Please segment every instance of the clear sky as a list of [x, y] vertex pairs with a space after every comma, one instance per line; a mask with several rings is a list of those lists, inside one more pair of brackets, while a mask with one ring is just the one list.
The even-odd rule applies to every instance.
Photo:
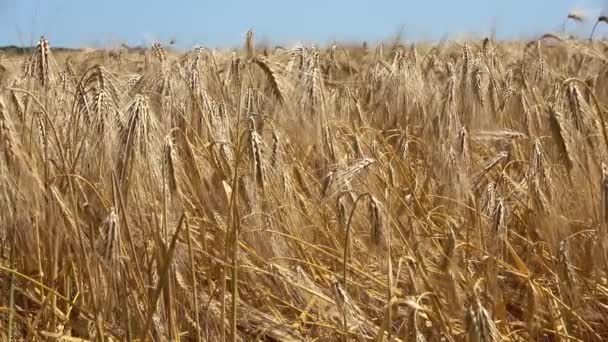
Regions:
[[[226, 0], [207, 1], [201, 0], [95, 0], [0, 0], [0, 45], [28, 45], [37, 40], [41, 34], [45, 34], [53, 46], [81, 47], [86, 46], [107, 46], [123, 42], [131, 44], [149, 44], [155, 41], [168, 41], [174, 37], [178, 46], [186, 48], [198, 44], [214, 47], [241, 45], [246, 31], [253, 27], [257, 40], [264, 40], [279, 44], [288, 44], [296, 42], [324, 44], [334, 41], [372, 41], [391, 38], [401, 31], [405, 40], [435, 40], [445, 38], [457, 39], [471, 34], [479, 38], [495, 30], [498, 38], [512, 38], [531, 37], [560, 29], [565, 16], [573, 9], [586, 9], [591, 22], [582, 27], [569, 23], [567, 27], [570, 32], [586, 36], [594, 20], [606, 5], [605, 0], [424, 0], [420, 1], [392, 0], [309, 0], [305, 1], [271, 0], [244, 1]], [[600, 34], [608, 33], [608, 24], [600, 30]]]

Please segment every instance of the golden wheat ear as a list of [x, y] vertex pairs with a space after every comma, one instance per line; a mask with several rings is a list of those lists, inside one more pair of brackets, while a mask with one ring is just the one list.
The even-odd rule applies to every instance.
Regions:
[[579, 11], [572, 11], [574, 12], [570, 12], [567, 16], [567, 18], [577, 22], [584, 22], [586, 18], [584, 14], [585, 13], [583, 13]]
[[285, 94], [283, 83], [281, 76], [274, 66], [271, 66], [270, 61], [268, 61], [266, 57], [258, 57], [253, 59], [254, 63], [259, 66], [266, 76], [267, 79], [270, 84], [273, 93], [275, 97], [280, 103], [284, 103], [285, 99], [284, 94]]
[[35, 80], [39, 82], [44, 87], [50, 86], [55, 80], [55, 73], [56, 63], [52, 54], [49, 42], [43, 35], [38, 42], [37, 45], [32, 54], [26, 62], [24, 76]]
[[567, 122], [563, 119], [563, 114], [557, 111], [552, 107], [549, 110], [551, 134], [558, 148], [559, 154], [568, 172], [570, 172], [574, 166], [574, 164], [571, 144], [570, 137], [568, 133], [568, 126]]
[[599, 16], [597, 20], [592, 29], [590, 36], [589, 41], [592, 42], [594, 34], [598, 25], [603, 22], [604, 23], [608, 23], [608, 16], [602, 15], [603, 16]]
[[384, 211], [380, 203], [376, 198], [372, 196], [369, 202], [368, 212], [370, 224], [370, 239], [372, 246], [379, 250], [384, 250], [388, 244], [387, 239], [387, 235], [385, 231], [386, 227], [385, 224]]
[[250, 60], [254, 58], [255, 57], [254, 42], [254, 34], [253, 30], [249, 30], [246, 34], [246, 39], [245, 46], [247, 53], [247, 59]]

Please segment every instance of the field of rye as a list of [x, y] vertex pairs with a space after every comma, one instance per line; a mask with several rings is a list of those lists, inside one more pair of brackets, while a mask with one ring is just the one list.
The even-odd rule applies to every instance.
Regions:
[[157, 44], [144, 49], [86, 50], [54, 53], [44, 37], [28, 54], [4, 53], [0, 61], [0, 340], [33, 341], [598, 341], [608, 338], [608, 165], [608, 43], [547, 35], [531, 42], [496, 42], [490, 39], [424, 44], [337, 45], [326, 48], [261, 46], [249, 31], [243, 49], [174, 51]]

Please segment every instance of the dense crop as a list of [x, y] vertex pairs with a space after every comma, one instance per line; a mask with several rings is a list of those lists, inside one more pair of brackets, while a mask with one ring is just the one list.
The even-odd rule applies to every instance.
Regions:
[[529, 43], [497, 43], [490, 40], [425, 45], [381, 44], [374, 48], [354, 46], [275, 48], [256, 46], [251, 32], [243, 50], [217, 51], [198, 47], [182, 55], [156, 44], [138, 53], [118, 50], [53, 53], [44, 39], [30, 56], [3, 55], [0, 82], [0, 339], [33, 340], [221, 340], [308, 341], [377, 340], [410, 341], [599, 340], [608, 338], [608, 184], [606, 116], [608, 107], [608, 48], [604, 43], [564, 39], [551, 35]]

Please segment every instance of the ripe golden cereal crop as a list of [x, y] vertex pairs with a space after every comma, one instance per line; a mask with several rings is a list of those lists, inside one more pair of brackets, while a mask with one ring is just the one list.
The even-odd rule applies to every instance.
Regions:
[[[496, 42], [492, 40], [406, 45], [399, 43], [359, 46], [273, 48], [258, 45], [249, 31], [243, 49], [215, 50], [199, 47], [183, 54], [156, 43], [148, 49], [58, 51], [44, 38], [28, 54], [4, 53], [0, 63], [0, 340], [31, 341], [498, 341], [597, 341], [608, 339], [608, 68], [608, 46], [601, 40], [578, 40], [549, 34], [530, 42]], [[584, 16], [574, 12], [568, 19], [578, 23]]]

